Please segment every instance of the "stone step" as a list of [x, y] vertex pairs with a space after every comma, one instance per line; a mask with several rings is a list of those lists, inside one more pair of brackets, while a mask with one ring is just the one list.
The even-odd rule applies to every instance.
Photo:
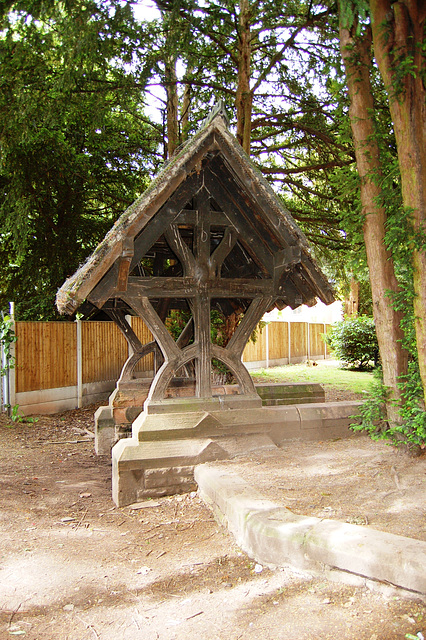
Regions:
[[197, 488], [194, 478], [194, 466], [203, 462], [226, 459], [230, 456], [220, 445], [208, 438], [195, 438], [188, 440], [173, 440], [157, 442], [139, 442], [130, 438], [121, 440], [112, 448], [112, 494], [114, 502], [119, 506], [124, 506], [143, 499], [189, 492]]

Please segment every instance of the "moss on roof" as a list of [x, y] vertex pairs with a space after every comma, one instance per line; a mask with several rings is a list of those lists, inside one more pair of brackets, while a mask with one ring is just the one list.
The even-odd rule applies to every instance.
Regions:
[[[126, 236], [131, 225], [140, 220], [139, 233], [163, 204], [162, 199], [166, 186], [173, 181], [185, 180], [190, 168], [189, 162], [202, 146], [209, 135], [214, 134], [221, 147], [226, 147], [227, 152], [245, 174], [249, 173], [261, 189], [268, 202], [270, 208], [277, 218], [278, 228], [281, 222], [312, 263], [308, 242], [291, 215], [280, 202], [272, 188], [260, 171], [229, 131], [229, 123], [222, 104], [219, 104], [205, 121], [197, 133], [178, 149], [169, 161], [167, 161], [142, 195], [130, 206], [123, 213], [86, 261], [62, 286], [57, 293], [56, 304], [60, 313], [73, 313], [89, 294], [112, 265], [117, 256], [117, 246]], [[312, 267], [320, 274], [319, 270], [313, 262]]]

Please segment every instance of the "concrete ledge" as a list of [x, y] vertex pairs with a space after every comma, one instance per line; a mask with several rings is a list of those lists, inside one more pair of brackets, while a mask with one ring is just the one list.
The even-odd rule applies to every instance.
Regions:
[[94, 428], [95, 436], [95, 453], [98, 455], [109, 455], [112, 447], [116, 440], [115, 435], [115, 425], [110, 405], [106, 406], [102, 406], [98, 408], [94, 415], [95, 429]]
[[330, 520], [323, 520], [313, 517], [299, 516], [269, 500], [265, 499], [239, 476], [231, 471], [220, 470], [209, 464], [196, 466], [194, 474], [201, 496], [233, 534], [241, 548], [260, 563], [278, 566], [290, 565], [309, 570], [317, 570], [326, 567], [357, 575], [370, 580], [387, 583], [418, 594], [426, 595], [426, 542], [403, 537], [376, 530]]
[[244, 365], [249, 371], [258, 369], [290, 364], [298, 364], [304, 362], [308, 360], [313, 361], [318, 361], [332, 358], [330, 356], [324, 357], [324, 355], [306, 355], [295, 356], [291, 356], [290, 361], [289, 361], [288, 357], [284, 358], [254, 361], [247, 361], [243, 360]]
[[[26, 392], [17, 392], [14, 399], [19, 406], [20, 413], [24, 415], [39, 414], [51, 414], [63, 411], [76, 409], [78, 402], [78, 395], [77, 386], [70, 386], [58, 388], [30, 391]], [[110, 393], [115, 387], [115, 380], [100, 382], [88, 383], [83, 384], [83, 390], [82, 405], [86, 406], [107, 400]]]

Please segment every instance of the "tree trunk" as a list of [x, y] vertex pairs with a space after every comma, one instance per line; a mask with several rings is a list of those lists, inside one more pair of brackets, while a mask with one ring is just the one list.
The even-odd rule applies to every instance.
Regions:
[[401, 395], [398, 385], [398, 378], [407, 372], [407, 352], [400, 346], [403, 335], [400, 325], [402, 318], [402, 314], [394, 310], [387, 292], [396, 292], [398, 287], [392, 258], [384, 243], [386, 214], [384, 207], [378, 205], [381, 193], [380, 182], [381, 164], [372, 115], [374, 107], [370, 79], [371, 57], [371, 32], [362, 37], [354, 37], [356, 25], [349, 28], [343, 23], [342, 12], [340, 12], [340, 40], [341, 54], [344, 62], [350, 101], [350, 118], [358, 171], [361, 182], [361, 196], [364, 238], [371, 284], [373, 304], [373, 312], [382, 364], [384, 384], [390, 389], [390, 400], [387, 405], [388, 420], [394, 424], [400, 421], [398, 411], [393, 402], [400, 399]]
[[351, 316], [355, 316], [358, 314], [359, 306], [359, 282], [352, 276], [350, 284], [350, 289], [349, 298], [345, 302], [345, 315], [349, 317]]
[[[410, 212], [415, 233], [419, 236], [426, 233], [426, 95], [423, 77], [426, 65], [424, 49], [426, 10], [425, 0], [402, 0], [395, 2], [388, 0], [370, 0], [374, 47], [375, 56], [388, 94], [391, 115], [394, 127], [401, 178], [403, 202], [405, 209]], [[420, 372], [426, 403], [426, 253], [424, 245], [420, 248], [412, 242], [413, 253], [414, 289], [415, 293], [414, 308], [416, 339]], [[404, 68], [405, 74], [401, 75]]]
[[176, 58], [172, 55], [166, 55], [165, 66], [165, 85], [167, 97], [167, 103], [166, 107], [167, 115], [167, 151], [169, 159], [172, 156], [179, 143], [178, 110], [178, 94], [177, 87], [176, 64]]
[[[191, 86], [188, 82], [185, 84], [182, 102], [181, 117], [181, 130], [180, 141], [185, 142], [188, 138], [189, 122], [189, 118], [191, 99]], [[193, 69], [189, 67], [186, 73], [186, 79], [192, 75]]]
[[238, 47], [238, 83], [235, 100], [237, 116], [237, 138], [240, 143], [246, 152], [250, 155], [251, 125], [253, 94], [250, 87], [251, 71], [251, 42], [250, 19], [250, 11], [249, 0], [240, 0], [240, 16], [239, 23], [240, 27], [238, 35], [239, 42]]

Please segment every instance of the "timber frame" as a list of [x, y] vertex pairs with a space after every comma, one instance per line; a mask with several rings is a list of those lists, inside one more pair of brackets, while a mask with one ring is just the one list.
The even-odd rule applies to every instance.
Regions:
[[[123, 367], [120, 382], [130, 381], [139, 360], [150, 353], [154, 354], [156, 372], [147, 398], [152, 401], [163, 400], [174, 376], [191, 375], [195, 378], [195, 398], [211, 398], [214, 393], [212, 381], [212, 361], [220, 361], [233, 375], [243, 396], [256, 396], [254, 385], [241, 360], [244, 347], [263, 314], [275, 307], [313, 305], [318, 297], [327, 304], [334, 300], [331, 288], [311, 257], [306, 239], [267, 183], [228, 130], [226, 114], [220, 104], [198, 133], [171, 159], [141, 198], [124, 213], [88, 260], [60, 289], [56, 298], [59, 312], [72, 314], [80, 307], [85, 315], [101, 309], [116, 322], [131, 347], [132, 354]], [[214, 309], [226, 318], [235, 317], [235, 329], [225, 347], [211, 342], [211, 314]], [[130, 314], [141, 317], [154, 336], [155, 340], [143, 346], [125, 317]], [[174, 340], [166, 325], [172, 310], [180, 310], [189, 319], [178, 339]]]

